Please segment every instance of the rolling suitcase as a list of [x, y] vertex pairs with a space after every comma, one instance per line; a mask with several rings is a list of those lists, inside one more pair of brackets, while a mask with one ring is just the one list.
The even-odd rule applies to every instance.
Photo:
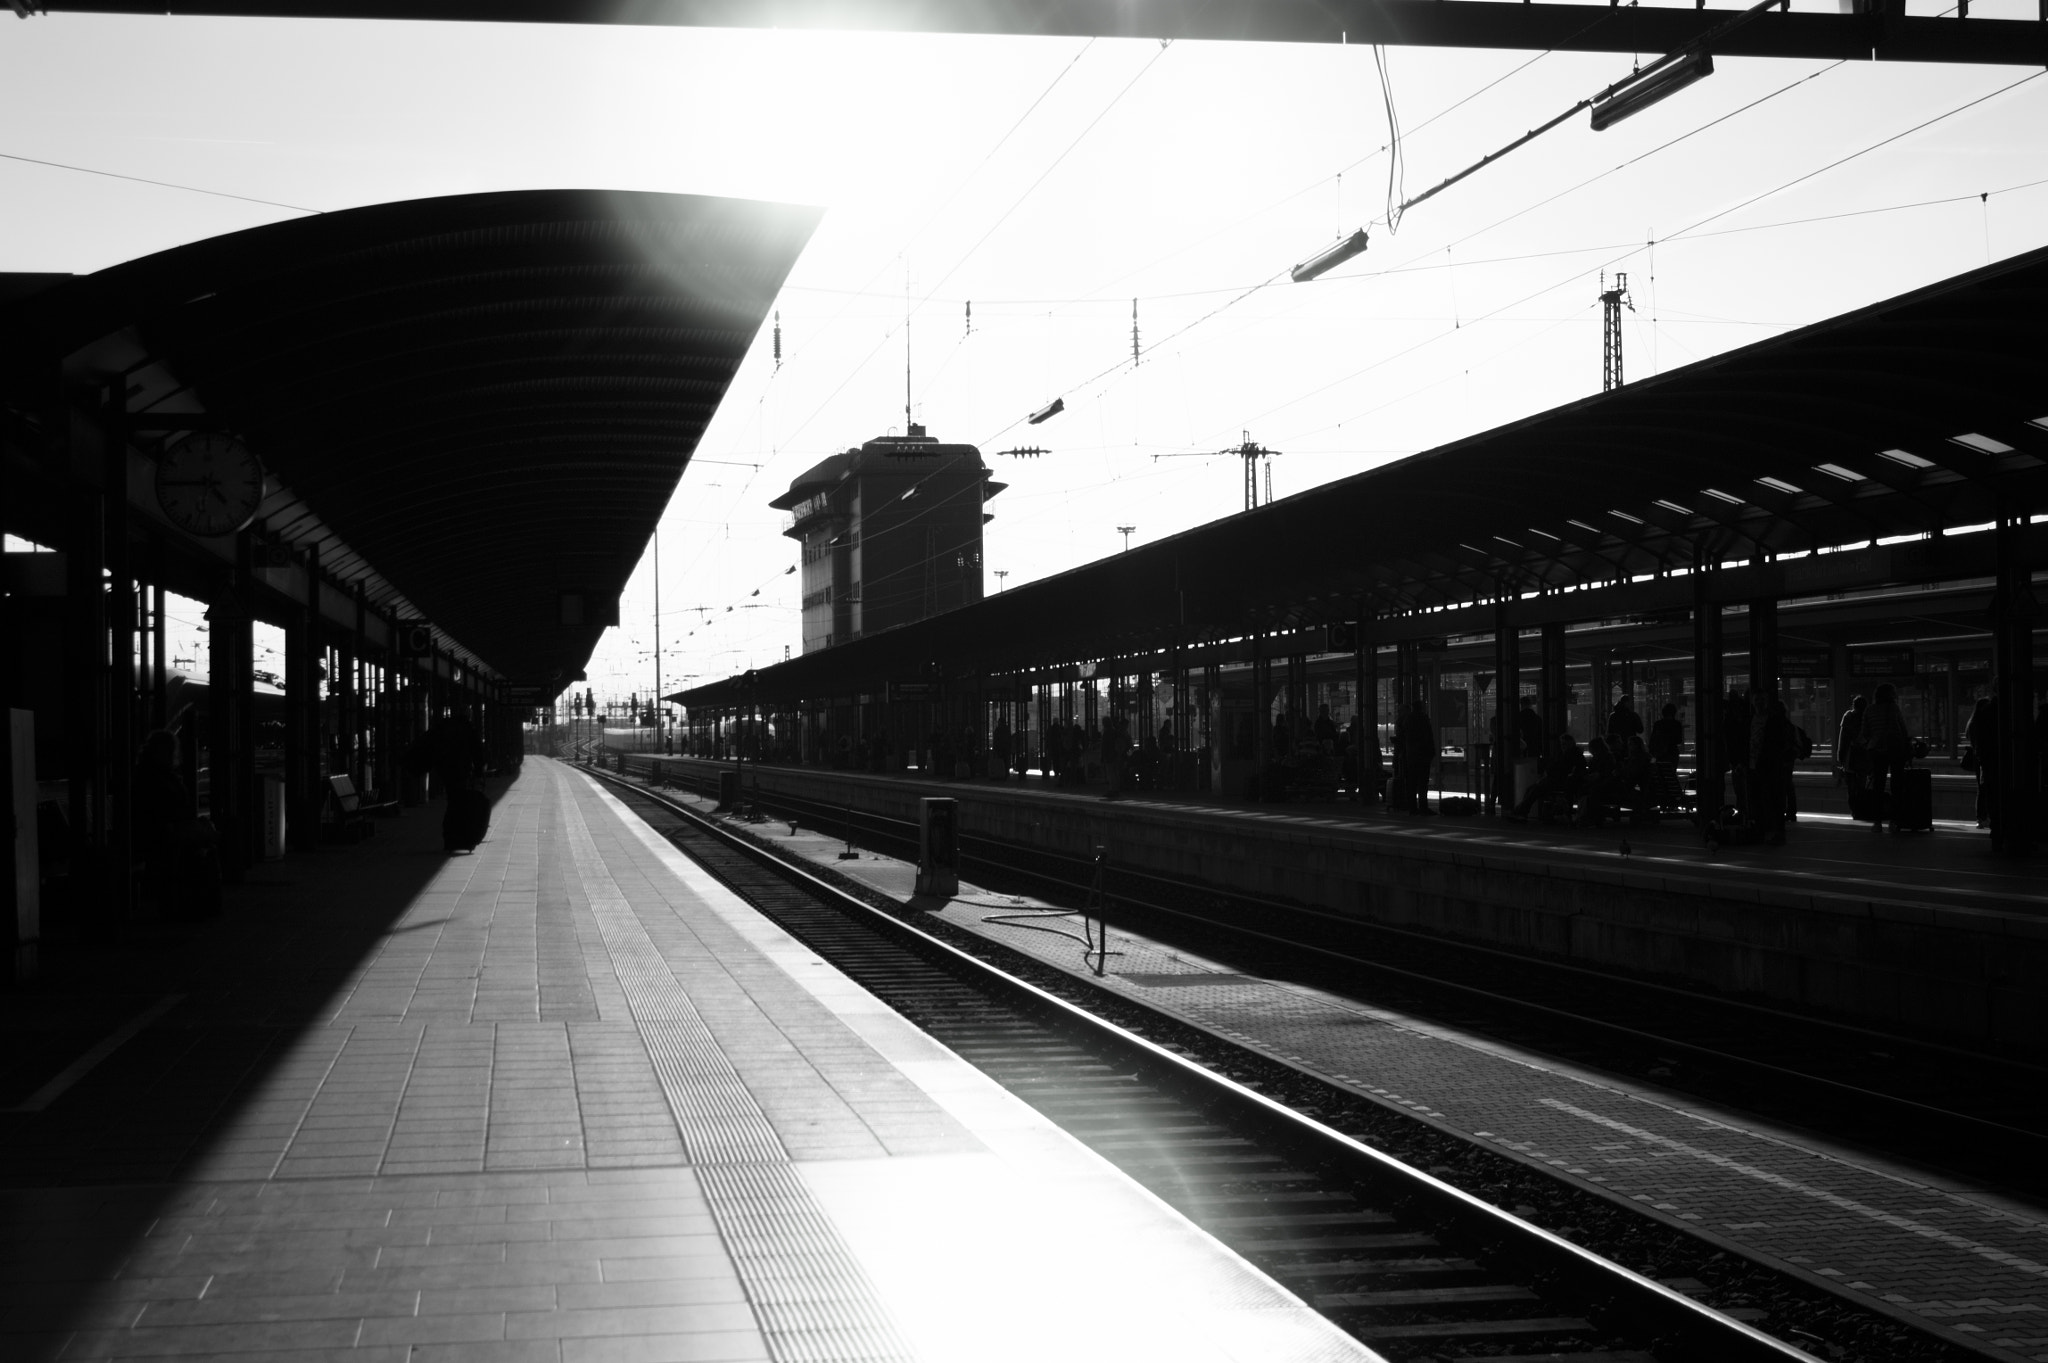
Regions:
[[1886, 792], [1870, 790], [1860, 777], [1852, 777], [1849, 792], [1849, 803], [1851, 816], [1854, 821], [1873, 823], [1880, 822], [1885, 818], [1888, 799]]
[[481, 791], [470, 789], [456, 789], [449, 792], [443, 822], [444, 847], [448, 851], [473, 851], [487, 834], [490, 818], [490, 803]]
[[1894, 831], [1917, 832], [1931, 832], [1933, 826], [1931, 768], [1913, 767], [1899, 772], [1896, 779], [1891, 812]]

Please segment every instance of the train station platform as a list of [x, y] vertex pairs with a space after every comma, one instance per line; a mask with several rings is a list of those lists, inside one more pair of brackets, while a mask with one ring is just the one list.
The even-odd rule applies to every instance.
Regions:
[[11, 1043], [0, 1120], [0, 1356], [15, 1360], [225, 1356], [354, 1362], [837, 1359], [1367, 1360], [1375, 1356], [771, 925], [651, 833], [587, 776], [540, 758], [496, 787], [492, 833], [473, 856], [441, 852], [436, 808], [381, 823], [370, 840], [259, 866], [213, 925], [153, 929], [87, 956], [52, 958], [36, 990], [0, 996]]
[[[942, 903], [916, 897], [915, 907], [1081, 980], [1277, 1060], [1412, 1120], [1474, 1142], [1677, 1227], [1999, 1359], [2048, 1361], [2048, 1208], [1947, 1173], [1904, 1163], [1750, 1113], [1589, 1068], [1421, 1017], [1289, 981], [1266, 979], [1124, 930], [1110, 929], [1108, 972], [1098, 977], [1076, 941], [1045, 929], [1083, 930], [1078, 918], [1014, 921], [1046, 904], [963, 881], [959, 894]], [[744, 825], [747, 836], [911, 906], [916, 867], [871, 851], [845, 862], [833, 832], [768, 821]], [[1819, 875], [1834, 838], [1801, 827], [1824, 850], [1806, 854], [1807, 874]], [[709, 798], [671, 791], [709, 814]], [[1841, 833], [1870, 841], [1867, 829]]]
[[[1938, 819], [1932, 834], [1891, 837], [1839, 814], [1803, 813], [1782, 846], [1709, 846], [1688, 822], [1589, 829], [1478, 817], [1415, 817], [1344, 803], [1243, 804], [1208, 795], [1133, 792], [1109, 801], [1101, 789], [1053, 787], [1038, 780], [997, 782], [747, 764], [745, 782], [765, 798], [805, 800], [828, 823], [836, 811], [915, 821], [920, 797], [959, 799], [962, 835], [1087, 859], [1101, 848], [1117, 868], [1323, 911], [1338, 918], [1542, 955], [1588, 968], [1759, 1000], [1911, 1036], [2032, 1055], [2048, 1033], [2048, 884], [2034, 862], [1997, 856], [1971, 823]], [[733, 767], [703, 760], [635, 755], [702, 783]]]

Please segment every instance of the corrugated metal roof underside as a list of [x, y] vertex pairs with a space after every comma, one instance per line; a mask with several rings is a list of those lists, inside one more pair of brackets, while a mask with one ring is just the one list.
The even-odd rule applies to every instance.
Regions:
[[695, 196], [591, 191], [544, 191], [480, 195], [375, 206], [233, 234], [118, 267], [90, 280], [97, 301], [134, 300], [141, 334], [331, 527], [426, 613], [513, 683], [549, 687], [583, 669], [602, 627], [558, 625], [560, 592], [616, 600], [818, 216], [812, 209]]

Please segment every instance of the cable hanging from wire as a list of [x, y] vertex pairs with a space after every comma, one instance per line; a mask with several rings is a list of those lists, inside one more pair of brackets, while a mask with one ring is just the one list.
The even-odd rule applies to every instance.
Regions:
[[1383, 101], [1388, 132], [1388, 173], [1387, 204], [1384, 221], [1389, 235], [1397, 233], [1406, 205], [1398, 201], [1405, 190], [1405, 164], [1400, 123], [1392, 90], [1384, 46], [1375, 43], [1373, 53]]

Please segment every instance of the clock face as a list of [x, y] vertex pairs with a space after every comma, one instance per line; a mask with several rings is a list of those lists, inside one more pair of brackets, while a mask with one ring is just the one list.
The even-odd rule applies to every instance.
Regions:
[[158, 462], [155, 485], [159, 504], [168, 519], [180, 529], [199, 537], [217, 537], [237, 532], [250, 523], [264, 496], [264, 472], [259, 460], [241, 441], [221, 433], [200, 433], [188, 437], [167, 451]]

